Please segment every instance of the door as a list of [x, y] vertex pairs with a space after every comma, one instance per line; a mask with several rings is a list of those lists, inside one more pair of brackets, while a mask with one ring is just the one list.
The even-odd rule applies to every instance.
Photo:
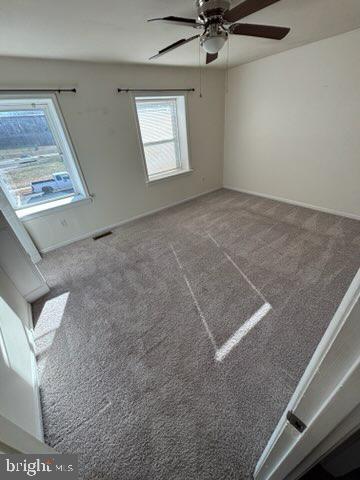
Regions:
[[[20, 294], [10, 279], [0, 267], [0, 393], [0, 416], [8, 420], [39, 440], [43, 439], [36, 363], [32, 340], [32, 333], [29, 329], [30, 306]], [[0, 441], [6, 443], [4, 438]]]
[[[327, 442], [333, 432], [341, 426], [357, 411], [360, 405], [359, 389], [360, 381], [360, 327], [360, 270], [359, 270], [331, 322], [312, 358], [290, 402], [259, 460], [254, 473], [255, 480], [297, 480], [309, 465], [310, 454]], [[313, 462], [319, 459], [313, 458]]]

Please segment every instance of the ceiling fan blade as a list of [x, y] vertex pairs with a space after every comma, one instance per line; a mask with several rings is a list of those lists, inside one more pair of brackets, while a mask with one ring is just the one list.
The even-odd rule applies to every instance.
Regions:
[[158, 18], [148, 19], [147, 21], [149, 22], [160, 21], [171, 24], [178, 25], [182, 25], [189, 26], [195, 28], [204, 27], [201, 23], [194, 19], [172, 16], [166, 16], [168, 17]]
[[196, 35], [186, 39], [182, 39], [161, 50], [155, 55], [149, 58], [149, 60], [151, 60], [159, 57], [169, 52], [170, 51], [175, 49], [185, 44], [190, 42], [195, 39], [199, 37], [201, 35]]
[[245, 24], [240, 23], [231, 25], [229, 30], [231, 34], [240, 35], [259, 37], [272, 39], [279, 40], [283, 39], [290, 31], [290, 28], [286, 27], [272, 26], [267, 25]]
[[214, 61], [218, 58], [218, 53], [213, 54], [207, 53], [206, 58], [206, 64], [209, 64]]
[[246, 0], [241, 3], [224, 14], [224, 19], [228, 22], [232, 23], [237, 21], [248, 16], [281, 0]]

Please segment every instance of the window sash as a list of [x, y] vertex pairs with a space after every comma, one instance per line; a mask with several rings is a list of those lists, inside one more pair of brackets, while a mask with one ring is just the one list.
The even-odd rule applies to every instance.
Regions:
[[50, 97], [36, 99], [25, 97], [20, 98], [8, 97], [0, 97], [0, 111], [24, 111], [39, 110], [43, 111], [47, 123], [54, 140], [59, 155], [64, 164], [64, 169], [69, 175], [74, 192], [62, 194], [59, 191], [59, 195], [54, 198], [37, 201], [28, 205], [16, 205], [13, 197], [4, 183], [0, 174], [0, 186], [15, 211], [21, 210], [71, 197], [81, 196], [84, 197], [88, 196], [88, 192], [72, 146], [71, 141], [62, 118], [54, 96]]
[[175, 143], [176, 139], [175, 137], [169, 139], [156, 141], [148, 142], [143, 142], [144, 147], [149, 146], [155, 145], [159, 145], [169, 143]]
[[[168, 173], [185, 170], [181, 149], [180, 138], [179, 119], [178, 102], [180, 97], [184, 98], [183, 94], [175, 95], [170, 95], [166, 94], [160, 96], [156, 95], [152, 96], [147, 95], [146, 97], [138, 94], [133, 96], [133, 98], [140, 142], [141, 143], [145, 169], [147, 176], [149, 180]], [[172, 138], [168, 138], [152, 142], [144, 142], [141, 129], [141, 125], [138, 108], [138, 104], [142, 104], [146, 103], [153, 104], [169, 104], [169, 102], [173, 102], [175, 113], [172, 119], [172, 128], [174, 134]], [[175, 151], [175, 160], [176, 164], [174, 168], [169, 168], [161, 170], [155, 173], [149, 173], [148, 163], [145, 150], [147, 146], [167, 144], [168, 143], [173, 143]], [[187, 125], [185, 125], [185, 133], [187, 130]]]
[[170, 144], [174, 144], [175, 156], [176, 166], [173, 168], [165, 168], [160, 171], [155, 173], [149, 174], [148, 173], [149, 177], [160, 175], [163, 173], [171, 172], [182, 168], [181, 160], [180, 155], [179, 148], [179, 144], [175, 137], [174, 138], [167, 140], [143, 143], [144, 153], [146, 163], [146, 167], [148, 171], [148, 167], [146, 157], [146, 150], [145, 152], [146, 147], [150, 146], [161, 145]]

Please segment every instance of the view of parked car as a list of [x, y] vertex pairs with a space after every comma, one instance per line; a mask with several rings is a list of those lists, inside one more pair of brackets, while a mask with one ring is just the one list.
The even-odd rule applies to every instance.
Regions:
[[52, 178], [43, 180], [35, 181], [31, 182], [32, 193], [42, 193], [46, 194], [56, 192], [67, 190], [71, 190], [73, 188], [71, 180], [69, 174], [66, 172], [57, 172], [52, 175]]

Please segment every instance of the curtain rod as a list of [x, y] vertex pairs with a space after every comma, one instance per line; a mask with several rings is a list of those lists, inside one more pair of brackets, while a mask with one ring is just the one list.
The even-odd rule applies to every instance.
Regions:
[[68, 89], [63, 89], [59, 88], [61, 89], [0, 89], [0, 93], [37, 93], [35, 92], [42, 93], [56, 93], [54, 92], [61, 93], [77, 93], [77, 89], [76, 88]]
[[122, 88], [118, 88], [117, 91], [118, 93], [125, 92], [194, 92], [195, 90], [194, 88], [190, 88], [168, 89], [140, 89]]

